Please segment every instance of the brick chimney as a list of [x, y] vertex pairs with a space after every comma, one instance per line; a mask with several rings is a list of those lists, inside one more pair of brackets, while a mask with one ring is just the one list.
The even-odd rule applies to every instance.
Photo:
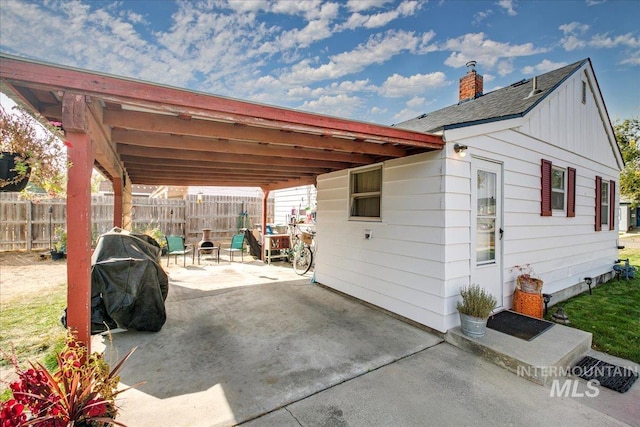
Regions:
[[466, 65], [468, 68], [467, 74], [460, 79], [459, 84], [459, 102], [462, 102], [474, 99], [482, 95], [483, 91], [483, 77], [476, 72], [475, 69], [476, 61], [469, 61]]

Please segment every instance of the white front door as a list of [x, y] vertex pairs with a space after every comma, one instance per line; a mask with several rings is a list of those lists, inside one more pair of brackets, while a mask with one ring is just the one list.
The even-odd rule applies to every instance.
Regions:
[[496, 299], [500, 308], [503, 304], [502, 257], [502, 164], [486, 160], [474, 158], [472, 162], [472, 182], [471, 231], [471, 282], [479, 285], [491, 293]]

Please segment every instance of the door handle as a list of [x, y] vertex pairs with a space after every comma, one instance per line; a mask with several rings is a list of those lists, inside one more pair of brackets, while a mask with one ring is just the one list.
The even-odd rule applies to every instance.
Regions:
[[504, 231], [502, 228], [499, 228], [499, 235], [500, 235], [499, 239], [502, 240]]

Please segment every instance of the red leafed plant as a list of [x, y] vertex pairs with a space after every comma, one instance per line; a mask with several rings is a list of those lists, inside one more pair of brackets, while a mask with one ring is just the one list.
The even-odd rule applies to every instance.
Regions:
[[52, 374], [40, 363], [30, 363], [30, 368], [25, 370], [19, 367], [15, 356], [9, 357], [20, 379], [9, 384], [14, 398], [0, 404], [0, 410], [2, 415], [0, 427], [34, 426], [39, 427], [69, 427], [74, 426], [101, 427], [114, 424], [124, 426], [115, 420], [117, 413], [115, 397], [127, 389], [118, 390], [119, 374], [124, 364], [136, 348], [130, 350], [111, 370], [100, 353], [87, 354], [86, 346], [80, 345], [69, 333], [64, 349], [57, 355], [57, 369]]
[[532, 266], [528, 264], [523, 265], [516, 265], [512, 267], [510, 271], [518, 270], [518, 275], [516, 278], [516, 282], [517, 288], [525, 292], [532, 293], [540, 293], [543, 286], [543, 282], [542, 279], [538, 278], [535, 273]]

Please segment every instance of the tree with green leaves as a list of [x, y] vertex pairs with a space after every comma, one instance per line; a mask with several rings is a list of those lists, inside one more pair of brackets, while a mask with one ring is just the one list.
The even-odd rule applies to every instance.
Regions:
[[625, 163], [625, 167], [620, 174], [620, 190], [621, 196], [629, 200], [634, 208], [640, 205], [640, 119], [636, 118], [615, 122], [614, 127], [615, 135]]

